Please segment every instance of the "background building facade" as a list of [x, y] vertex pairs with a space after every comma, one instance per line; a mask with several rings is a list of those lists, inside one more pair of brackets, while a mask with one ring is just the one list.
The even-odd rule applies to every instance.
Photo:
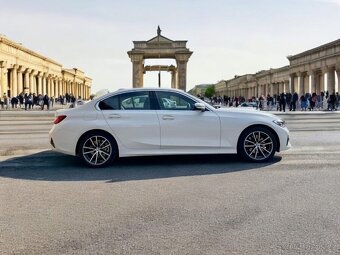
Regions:
[[292, 56], [287, 57], [291, 65], [278, 68], [260, 71], [254, 74], [247, 74], [239, 76], [235, 76], [233, 79], [223, 80], [215, 84], [215, 91], [217, 96], [221, 96], [225, 95], [231, 97], [237, 97], [242, 96], [246, 98], [257, 97], [264, 95], [277, 95], [283, 92], [285, 93], [289, 92], [292, 93], [296, 92], [300, 95], [307, 93], [315, 93], [320, 94], [321, 91], [331, 93], [339, 91], [340, 71], [340, 39]]
[[10, 40], [5, 37], [0, 35], [0, 95], [3, 96], [5, 94], [10, 97], [16, 96], [22, 93], [32, 93], [45, 95], [46, 94], [51, 97], [56, 97], [60, 95], [71, 94], [77, 98], [79, 96], [84, 99], [89, 99], [91, 91], [91, 87], [92, 79], [85, 76], [84, 72], [76, 68], [70, 69], [64, 69], [61, 64], [24, 47], [20, 44]]

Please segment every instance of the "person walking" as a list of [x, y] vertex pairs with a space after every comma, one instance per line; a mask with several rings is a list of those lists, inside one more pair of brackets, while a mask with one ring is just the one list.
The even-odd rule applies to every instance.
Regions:
[[48, 111], [49, 109], [49, 105], [50, 101], [49, 103], [49, 98], [47, 94], [45, 94], [44, 98], [43, 96], [43, 101], [42, 110], [44, 110], [44, 106], [46, 105]]
[[328, 101], [328, 110], [332, 111], [335, 110], [336, 98], [336, 96], [334, 92], [329, 96]]
[[296, 111], [296, 107], [299, 97], [298, 99], [298, 95], [295, 91], [292, 97], [292, 101], [290, 107], [290, 111]]
[[4, 105], [4, 107], [7, 111], [8, 107], [8, 98], [6, 94], [7, 93], [4, 93], [3, 99]]
[[286, 105], [286, 101], [285, 94], [283, 93], [281, 93], [279, 99], [279, 110], [281, 113], [282, 109], [284, 113], [285, 111]]
[[300, 97], [301, 111], [306, 111], [308, 106], [308, 100], [306, 96], [303, 95]]
[[24, 100], [25, 110], [27, 110], [27, 108], [30, 109], [32, 109], [33, 99], [32, 95], [31, 93], [27, 94], [27, 92], [24, 97]]
[[12, 97], [11, 100], [12, 109], [17, 108], [18, 103], [19, 101], [17, 97]]

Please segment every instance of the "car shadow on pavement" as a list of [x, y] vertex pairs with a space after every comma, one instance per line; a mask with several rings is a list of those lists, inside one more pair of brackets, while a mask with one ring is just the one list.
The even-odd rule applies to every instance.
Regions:
[[283, 159], [279, 156], [275, 156], [271, 161], [264, 163], [250, 163], [242, 161], [235, 155], [217, 155], [173, 156], [141, 157], [121, 158], [109, 167], [93, 169], [82, 164], [78, 158], [50, 151], [45, 151], [27, 156], [14, 157], [0, 162], [0, 177], [19, 179], [49, 181], [104, 181], [108, 183], [163, 178], [206, 175], [232, 173], [232, 172], [256, 169], [260, 169], [277, 163]]

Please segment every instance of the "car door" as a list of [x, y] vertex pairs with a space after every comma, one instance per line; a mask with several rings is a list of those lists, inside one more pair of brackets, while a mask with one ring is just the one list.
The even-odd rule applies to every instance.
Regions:
[[136, 92], [132, 92], [124, 93], [110, 97], [102, 101], [98, 105], [113, 133], [126, 148], [133, 149], [141, 149], [145, 150], [149, 149], [152, 150], [160, 148], [160, 129], [158, 117], [156, 111], [150, 107], [150, 95], [148, 91], [140, 91]]
[[194, 104], [197, 102], [191, 98], [178, 92], [168, 91], [156, 91], [156, 97], [160, 107], [157, 111], [160, 123], [161, 141], [161, 149], [181, 149], [185, 150], [202, 149], [215, 149], [220, 148], [220, 120], [218, 116], [215, 112], [209, 110], [205, 111], [195, 110]]

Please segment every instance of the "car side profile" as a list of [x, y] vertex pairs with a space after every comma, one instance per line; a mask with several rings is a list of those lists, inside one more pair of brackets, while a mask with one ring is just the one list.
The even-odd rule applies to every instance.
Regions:
[[118, 157], [169, 155], [200, 154], [232, 154], [236, 153], [246, 160], [254, 162], [263, 162], [271, 159], [275, 152], [290, 149], [289, 132], [283, 121], [274, 115], [252, 110], [232, 108], [224, 108], [216, 109], [203, 101], [181, 90], [154, 88], [141, 88], [139, 89], [126, 89], [103, 95], [77, 108], [57, 110], [54, 124], [49, 133], [50, 144], [52, 149], [59, 152], [80, 157], [85, 164], [91, 167], [102, 167], [110, 165]]

